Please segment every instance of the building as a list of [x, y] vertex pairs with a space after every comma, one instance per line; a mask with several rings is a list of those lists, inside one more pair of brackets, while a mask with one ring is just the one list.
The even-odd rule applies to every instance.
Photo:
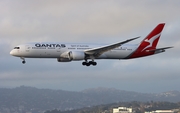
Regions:
[[113, 113], [132, 113], [132, 108], [120, 107], [116, 108], [113, 108]]
[[174, 111], [172, 110], [155, 110], [157, 111], [145, 112], [146, 113], [174, 113]]

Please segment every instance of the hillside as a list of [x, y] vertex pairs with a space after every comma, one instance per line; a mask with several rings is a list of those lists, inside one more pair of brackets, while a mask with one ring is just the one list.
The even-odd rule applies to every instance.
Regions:
[[3, 110], [10, 111], [19, 111], [17, 110], [26, 111], [31, 111], [33, 112], [38, 111], [42, 111], [56, 109], [56, 108], [63, 111], [66, 110], [79, 109], [77, 108], [89, 107], [104, 104], [106, 104], [118, 102], [124, 102], [139, 101], [143, 102], [152, 101], [163, 101], [176, 102], [180, 101], [180, 92], [178, 91], [172, 91], [156, 94], [152, 94], [142, 93], [127, 91], [119, 90], [111, 88], [100, 88], [90, 89], [84, 90], [80, 92], [68, 91], [59, 90], [43, 89], [39, 89], [32, 87], [21, 86], [16, 88], [11, 89], [5, 88], [0, 88], [0, 112], [3, 112]]

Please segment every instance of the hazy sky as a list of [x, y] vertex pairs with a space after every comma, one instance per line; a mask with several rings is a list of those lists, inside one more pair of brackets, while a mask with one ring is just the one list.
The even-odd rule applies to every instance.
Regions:
[[[0, 70], [0, 87], [17, 87], [22, 85], [29, 86], [33, 86], [39, 88], [43, 88], [60, 89], [74, 91], [78, 91], [89, 88], [103, 87], [114, 88], [125, 90], [143, 92], [162, 92], [172, 90], [176, 90], [180, 91], [180, 13], [180, 0], [107, 0], [28, 0], [0, 0]], [[80, 61], [65, 63], [60, 63], [55, 59], [26, 59], [27, 64], [23, 65], [20, 58], [14, 57], [9, 54], [13, 47], [20, 44], [28, 42], [44, 42], [48, 41], [53, 42], [81, 42], [92, 43], [96, 42], [101, 43], [113, 43], [125, 40], [132, 37], [141, 36], [141, 38], [129, 43], [139, 43], [155, 26], [164, 21], [166, 24], [157, 47], [174, 46], [174, 48], [168, 50], [164, 53], [148, 57], [130, 60], [97, 60], [98, 64], [97, 66], [89, 66], [91, 67], [82, 66]]]

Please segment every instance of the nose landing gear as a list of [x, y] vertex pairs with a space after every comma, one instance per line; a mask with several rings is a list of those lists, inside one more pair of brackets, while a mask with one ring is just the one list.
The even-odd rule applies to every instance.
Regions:
[[22, 61], [23, 64], [27, 63], [25, 62], [27, 61]]
[[22, 63], [25, 64], [26, 62], [24, 57], [23, 57], [19, 57], [23, 60]]

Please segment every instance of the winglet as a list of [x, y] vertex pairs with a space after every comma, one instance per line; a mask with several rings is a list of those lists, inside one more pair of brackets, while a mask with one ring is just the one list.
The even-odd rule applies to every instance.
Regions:
[[140, 36], [133, 38], [127, 40], [123, 42], [121, 42], [121, 46], [123, 44], [134, 40], [140, 38]]

